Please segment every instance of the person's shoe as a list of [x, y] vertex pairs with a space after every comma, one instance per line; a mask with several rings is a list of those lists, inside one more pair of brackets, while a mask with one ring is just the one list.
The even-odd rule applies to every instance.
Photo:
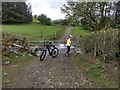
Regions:
[[67, 56], [68, 56], [68, 54], [64, 54]]
[[68, 54], [64, 54], [68, 57], [71, 55]]
[[69, 57], [70, 57], [69, 53], [68, 56]]

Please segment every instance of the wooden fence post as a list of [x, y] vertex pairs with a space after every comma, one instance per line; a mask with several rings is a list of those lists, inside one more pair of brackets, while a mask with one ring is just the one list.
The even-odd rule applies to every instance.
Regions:
[[94, 37], [94, 55], [93, 56], [95, 60], [97, 53], [97, 40], [98, 36], [97, 32], [95, 32]]
[[43, 35], [42, 37], [43, 33], [41, 29], [41, 38], [43, 38]]
[[26, 42], [27, 40], [27, 51], [30, 52], [30, 38], [28, 36]]
[[80, 37], [78, 35], [76, 38], [76, 46], [77, 48], [80, 40]]
[[57, 39], [56, 32], [54, 34], [54, 40]]
[[26, 47], [25, 43], [26, 37], [24, 35], [22, 38], [22, 45], [25, 50], [25, 45]]

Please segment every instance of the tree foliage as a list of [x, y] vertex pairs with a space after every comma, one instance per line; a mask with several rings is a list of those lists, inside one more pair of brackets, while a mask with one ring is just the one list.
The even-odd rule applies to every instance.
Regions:
[[62, 25], [68, 25], [69, 24], [67, 19], [60, 19], [56, 20], [53, 20], [52, 22], [53, 24]]
[[1, 1], [0, 3], [0, 23], [1, 25], [2, 17], [2, 13], [1, 10], [2, 12]]
[[120, 28], [120, 0], [116, 5], [116, 12], [115, 17], [116, 15], [115, 20], [115, 26], [118, 28]]
[[35, 15], [34, 14], [34, 18], [37, 18], [39, 16]]
[[37, 19], [39, 20], [41, 24], [46, 25], [51, 25], [51, 19], [46, 16], [45, 14], [40, 14], [42, 15], [39, 15]]
[[106, 26], [110, 26], [114, 24], [115, 24], [115, 20], [116, 18], [114, 17], [117, 17], [115, 13], [116, 13], [116, 10], [117, 6], [116, 8], [117, 3], [115, 2], [82, 2], [78, 1], [78, 2], [71, 1], [69, 0], [67, 3], [67, 5], [64, 4], [61, 8], [61, 9], [63, 13], [67, 13], [66, 17], [68, 18], [71, 23], [76, 23], [83, 26], [86, 29], [88, 29], [92, 31], [99, 30], [105, 28]]
[[27, 23], [32, 21], [32, 15], [31, 6], [29, 3], [28, 5], [24, 2], [3, 2], [2, 5], [2, 22], [5, 23]]

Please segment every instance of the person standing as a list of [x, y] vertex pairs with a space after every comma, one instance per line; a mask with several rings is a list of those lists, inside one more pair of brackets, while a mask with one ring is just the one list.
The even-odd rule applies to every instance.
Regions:
[[69, 35], [69, 36], [66, 41], [66, 43], [67, 51], [65, 55], [68, 56], [69, 56], [71, 44], [71, 41], [72, 35]]

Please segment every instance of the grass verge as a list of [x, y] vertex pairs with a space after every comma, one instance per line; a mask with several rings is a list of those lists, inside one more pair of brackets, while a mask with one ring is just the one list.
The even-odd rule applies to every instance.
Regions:
[[84, 55], [79, 56], [75, 56], [76, 63], [80, 65], [82, 68], [84, 74], [88, 77], [95, 83], [100, 87], [109, 88], [117, 88], [118, 86], [118, 71], [114, 69], [118, 67], [107, 65], [99, 60], [95, 59], [93, 59], [91, 55], [87, 54]]
[[27, 55], [24, 56], [14, 57], [9, 58], [12, 60], [12, 64], [8, 65], [3, 65], [2, 68], [2, 87], [5, 87], [6, 88], [11, 86], [13, 76], [14, 76], [25, 68], [25, 66], [26, 66], [32, 62], [36, 59], [36, 57]]

